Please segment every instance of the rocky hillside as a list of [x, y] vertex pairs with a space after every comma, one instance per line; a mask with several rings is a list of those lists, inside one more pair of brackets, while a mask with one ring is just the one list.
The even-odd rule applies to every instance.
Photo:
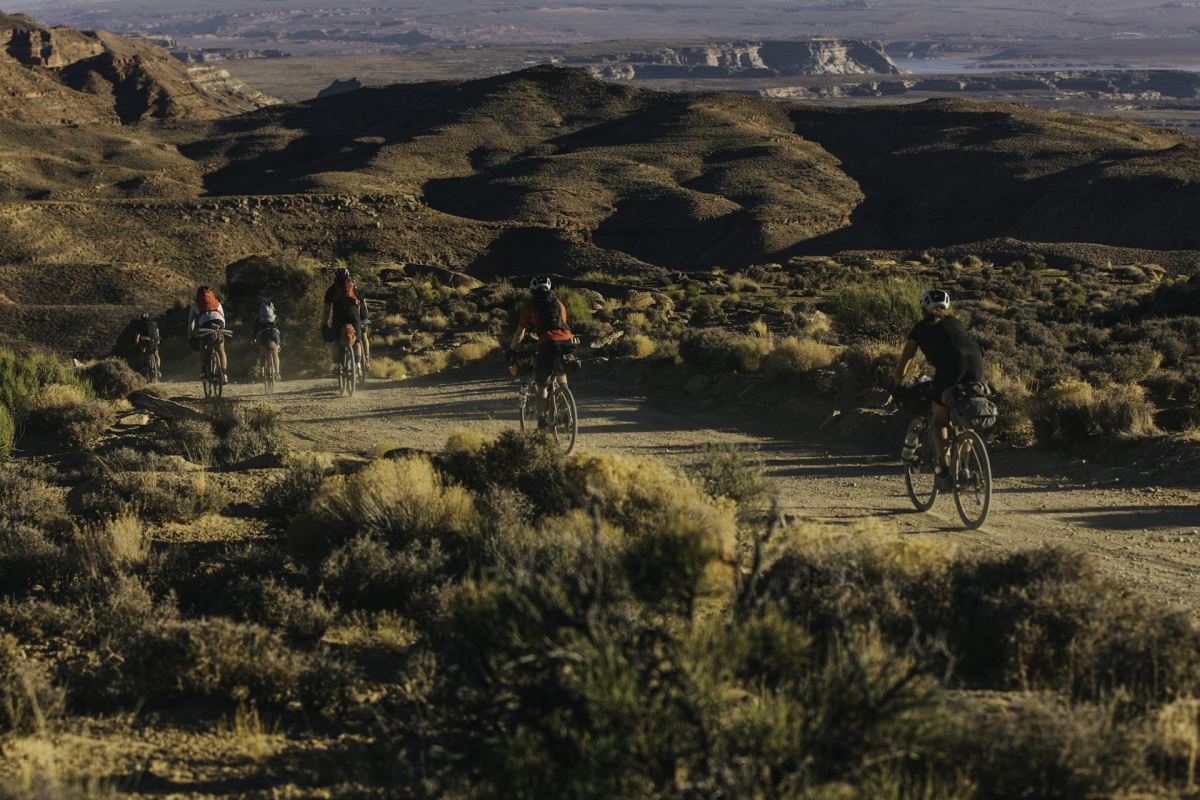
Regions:
[[[1038, 111], [1024, 106], [947, 101], [857, 110], [794, 107], [744, 95], [664, 93], [596, 79], [583, 70], [543, 67], [477, 81], [368, 88], [237, 116], [160, 126], [46, 125], [0, 120], [0, 146], [8, 158], [0, 187], [0, 269], [10, 301], [0, 335], [60, 342], [75, 353], [108, 344], [95, 320], [121, 322], [140, 307], [167, 307], [199, 281], [220, 281], [225, 264], [253, 254], [297, 251], [325, 258], [354, 254], [420, 264], [437, 264], [481, 275], [603, 271], [611, 273], [740, 266], [848, 250], [913, 250], [999, 239], [1072, 244], [1072, 260], [1106, 263], [1105, 247], [1184, 251], [1200, 250], [1200, 143], [1184, 135], [1113, 120]], [[1190, 262], [1190, 256], [1158, 252], [1145, 258], [1163, 264]]]
[[21, 15], [0, 15], [0, 117], [37, 124], [135, 123], [150, 119], [165, 120], [204, 119], [250, 111], [275, 101], [249, 88], [222, 71], [205, 66], [187, 67], [158, 46], [101, 32], [82, 32], [67, 28], [49, 28]]
[[881, 43], [855, 40], [827, 39], [748, 42], [661, 47], [649, 50], [582, 55], [567, 60], [571, 65], [585, 66], [598, 76], [610, 79], [653, 79], [862, 74], [896, 75], [902, 72], [884, 51]]
[[1192, 99], [1200, 97], [1200, 74], [1186, 71], [1162, 70], [1064, 70], [1051, 72], [1023, 72], [944, 76], [916, 77], [876, 80], [855, 80], [831, 85], [809, 86], [778, 86], [760, 90], [761, 96], [776, 99], [819, 99], [847, 97], [882, 97], [929, 93], [1049, 92], [1062, 97], [1082, 96], [1099, 98], [1146, 101], [1169, 99]]

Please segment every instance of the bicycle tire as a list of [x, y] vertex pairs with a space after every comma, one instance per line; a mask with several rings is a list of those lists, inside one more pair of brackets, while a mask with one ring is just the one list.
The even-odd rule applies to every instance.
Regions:
[[211, 373], [213, 376], [211, 380], [213, 393], [214, 398], [221, 398], [223, 394], [224, 382], [224, 374], [219, 362], [214, 351], [214, 368]]
[[[992, 481], [990, 461], [986, 446], [981, 436], [973, 430], [963, 430], [956, 438], [952, 455], [952, 475], [954, 479], [954, 498], [957, 511], [965, 526], [970, 530], [975, 530], [981, 527], [986, 521], [990, 508]], [[975, 483], [975, 493], [979, 506], [978, 514], [972, 515], [964, 506], [967, 487], [962, 485], [962, 469], [965, 465], [968, 470], [973, 470], [967, 478]]]
[[270, 395], [274, 394], [274, 367], [271, 355], [269, 353], [263, 360], [263, 381], [265, 394]]
[[578, 420], [577, 407], [573, 394], [568, 386], [560, 384], [555, 380], [555, 407], [551, 409], [554, 416], [554, 424], [552, 430], [554, 437], [560, 444], [564, 441], [559, 432], [560, 427], [557, 403], [562, 402], [566, 403], [569, 416], [569, 420], [563, 435], [566, 442], [563, 452], [568, 455], [573, 451], [577, 440], [578, 430]]
[[520, 430], [524, 431], [535, 426], [536, 414], [536, 401], [537, 391], [531, 384], [527, 384], [523, 388], [519, 397], [519, 408]]
[[[938, 495], [937, 479], [932, 467], [923, 458], [917, 462], [906, 462], [904, 466], [907, 492], [910, 499], [917, 511], [926, 512], [932, 509], [936, 502]], [[906, 433], [906, 441], [909, 433], [915, 430], [918, 440], [921, 444], [921, 452], [925, 453], [928, 448], [929, 426], [923, 418], [914, 418], [910, 424]], [[931, 486], [926, 490], [918, 486], [918, 479], [927, 477]], [[921, 467], [928, 467], [928, 472], [922, 472]]]
[[343, 348], [343, 354], [341, 372], [343, 381], [342, 385], [343, 393], [347, 396], [353, 396], [356, 388], [356, 371], [354, 357], [354, 353], [352, 348]]
[[204, 374], [202, 380], [203, 393], [205, 398], [209, 399], [213, 397], [213, 381], [212, 381], [214, 354], [210, 348], [206, 347], [205, 354]]

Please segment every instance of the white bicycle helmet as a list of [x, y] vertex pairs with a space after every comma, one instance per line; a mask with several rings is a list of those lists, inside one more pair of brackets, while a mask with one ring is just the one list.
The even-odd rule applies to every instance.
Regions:
[[948, 311], [951, 305], [949, 293], [941, 289], [932, 289], [925, 292], [922, 297], [920, 303], [922, 310], [928, 313], [932, 313]]
[[529, 288], [534, 291], [549, 291], [552, 287], [551, 281], [549, 277], [544, 275], [539, 275], [532, 279], [529, 285]]

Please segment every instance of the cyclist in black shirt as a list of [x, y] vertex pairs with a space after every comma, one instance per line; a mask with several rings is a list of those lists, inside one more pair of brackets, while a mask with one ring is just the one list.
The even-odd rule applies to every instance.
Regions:
[[949, 294], [945, 290], [933, 289], [924, 293], [920, 303], [925, 315], [912, 329], [896, 366], [894, 384], [903, 383], [918, 349], [935, 371], [932, 387], [932, 427], [941, 462], [939, 476], [942, 480], [949, 475], [948, 452], [948, 425], [949, 411], [954, 403], [953, 389], [960, 384], [983, 380], [983, 355], [979, 346], [966, 330], [962, 323], [951, 315]]

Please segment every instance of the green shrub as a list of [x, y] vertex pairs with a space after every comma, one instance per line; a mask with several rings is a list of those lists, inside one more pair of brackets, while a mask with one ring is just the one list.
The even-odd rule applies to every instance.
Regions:
[[216, 446], [214, 431], [211, 422], [206, 419], [185, 418], [166, 421], [166, 435], [160, 444], [169, 452], [181, 456], [193, 463], [203, 465], [211, 464], [213, 460], [213, 453]]
[[11, 415], [7, 408], [0, 406], [0, 464], [7, 460], [13, 449], [15, 442], [15, 426]]
[[887, 278], [870, 281], [845, 283], [830, 294], [826, 304], [838, 330], [845, 335], [854, 338], [894, 338], [904, 336], [921, 317], [920, 300], [923, 288], [916, 280], [904, 278]]
[[18, 418], [24, 410], [27, 398], [36, 390], [49, 384], [72, 385], [90, 393], [90, 387], [85, 388], [72, 366], [58, 357], [36, 351], [21, 353], [0, 347], [0, 404]]
[[568, 326], [577, 322], [584, 323], [592, 321], [594, 317], [592, 305], [586, 296], [578, 290], [566, 287], [556, 288], [555, 293], [566, 309]]
[[109, 400], [124, 399], [134, 392], [145, 387], [145, 380], [123, 360], [116, 358], [109, 358], [97, 362], [84, 370], [83, 375], [93, 388], [98, 397]]
[[754, 505], [764, 499], [768, 493], [763, 462], [744, 449], [719, 445], [710, 445], [705, 448], [703, 459], [693, 468], [693, 472], [701, 482], [706, 493], [713, 497], [726, 497], [742, 506]]

